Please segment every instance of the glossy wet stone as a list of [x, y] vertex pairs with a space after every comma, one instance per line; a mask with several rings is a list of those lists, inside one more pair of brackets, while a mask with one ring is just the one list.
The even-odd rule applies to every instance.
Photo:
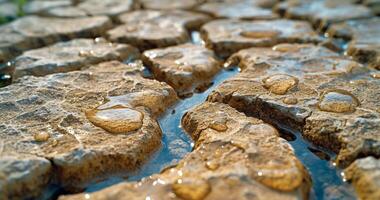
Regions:
[[43, 13], [41, 15], [52, 17], [75, 17], [94, 16], [105, 15], [114, 18], [118, 15], [132, 10], [136, 7], [136, 3], [132, 0], [121, 0], [123, 1], [117, 0], [85, 0], [74, 6], [61, 7], [50, 9]]
[[118, 60], [123, 61], [129, 59], [134, 59], [139, 57], [139, 50], [127, 44], [110, 43], [101, 38], [94, 39], [77, 39], [66, 42], [62, 42], [46, 47], [25, 52], [21, 55], [15, 58], [14, 65], [15, 69], [14, 74], [15, 79], [26, 75], [41, 76], [54, 73], [65, 72], [79, 70], [84, 67], [88, 67], [92, 64], [96, 64], [102, 62], [112, 60]]
[[239, 3], [233, 2], [229, 3], [211, 2], [203, 4], [196, 10], [207, 13], [217, 18], [226, 18], [241, 19], [256, 20], [261, 19], [263, 20], [268, 19], [273, 19], [278, 18], [278, 15], [274, 13], [269, 9], [263, 8], [258, 6], [251, 2], [246, 1]]
[[197, 0], [188, 0], [184, 1], [172, 0], [141, 0], [142, 7], [146, 9], [168, 10], [181, 9], [186, 10], [194, 8], [199, 5], [200, 5], [201, 1]]
[[287, 20], [281, 20], [261, 21], [249, 21], [227, 20], [215, 20], [204, 25], [201, 30], [202, 37], [205, 41], [207, 47], [214, 50], [220, 57], [226, 57], [242, 49], [252, 47], [269, 47], [279, 43], [289, 42], [290, 43], [317, 43], [321, 41], [321, 39], [313, 30], [307, 22]]
[[373, 199], [380, 199], [380, 190], [379, 192], [380, 184], [380, 160], [373, 157], [367, 157], [365, 158], [359, 159], [354, 162], [344, 171], [344, 175], [348, 181], [352, 182], [353, 185], [360, 199], [372, 200]]
[[103, 34], [113, 25], [108, 18], [103, 16], [95, 17], [71, 19], [46, 18], [34, 16], [26, 16], [28, 17], [23, 17], [6, 25], [0, 26], [0, 33], [2, 36], [0, 39], [0, 63], [5, 62], [15, 56], [26, 50], [42, 47], [53, 43], [72, 38], [87, 37], [94, 38]]
[[[276, 125], [288, 127], [302, 132], [305, 137], [315, 144], [329, 148], [338, 154], [336, 161], [339, 166], [346, 166], [358, 158], [368, 155], [379, 156], [379, 152], [376, 148], [380, 142], [379, 127], [378, 123], [380, 117], [377, 111], [379, 105], [378, 98], [379, 80], [371, 77], [374, 71], [324, 48], [310, 45], [295, 45], [283, 44], [270, 49], [260, 48], [254, 48], [243, 50], [232, 56], [228, 62], [232, 65], [238, 65], [242, 67], [242, 72], [237, 76], [229, 79], [220, 85], [209, 97], [209, 101], [223, 102], [249, 115], [254, 116]], [[263, 85], [262, 80], [269, 76], [273, 76], [280, 73], [299, 78], [297, 86], [282, 95], [277, 95], [267, 90]], [[290, 104], [285, 102], [285, 98], [297, 98], [297, 104]]]
[[285, 17], [293, 19], [298, 19], [307, 20], [311, 22], [314, 26], [320, 30], [324, 31], [328, 26], [335, 23], [353, 19], [366, 18], [373, 16], [373, 15], [369, 8], [366, 7], [359, 4], [354, 4], [354, 1], [350, 0], [323, 1], [314, 0], [304, 1], [298, 0], [293, 1], [289, 1], [282, 3], [281, 8], [283, 10]]
[[[177, 199], [245, 199], [249, 197], [259, 197], [265, 199], [307, 199], [310, 186], [309, 178], [304, 168], [294, 155], [293, 150], [287, 142], [279, 137], [276, 129], [260, 120], [248, 117], [226, 105], [217, 103], [204, 103], [190, 110], [184, 117], [182, 121], [183, 126], [193, 138], [195, 142], [194, 150], [175, 166], [169, 167], [158, 174], [146, 178], [138, 182], [122, 183], [97, 192], [87, 194], [92, 199], [102, 199], [106, 198], [119, 199], [147, 199], [167, 199], [172, 198]], [[222, 133], [209, 127], [210, 123], [224, 119], [229, 128]], [[70, 196], [64, 196], [59, 199], [84, 199], [86, 194], [79, 194]]]
[[274, 74], [276, 75], [269, 76], [265, 78], [262, 80], [264, 88], [265, 88], [272, 93], [280, 95], [282, 95], [286, 94], [286, 92], [294, 87], [296, 87], [298, 83], [298, 79], [292, 76], [284, 74]]
[[375, 18], [357, 20], [353, 20], [342, 23], [337, 24], [330, 27], [327, 32], [328, 36], [333, 37], [342, 38], [347, 40], [351, 40], [346, 51], [346, 54], [351, 56], [355, 59], [360, 62], [367, 63], [372, 67], [380, 69], [380, 41], [379, 37], [380, 33], [380, 18], [374, 17]]
[[108, 37], [111, 41], [131, 44], [142, 50], [171, 46], [187, 42], [190, 39], [186, 28], [193, 29], [198, 27], [210, 19], [206, 15], [184, 11], [163, 11], [143, 10], [141, 11], [136, 11], [124, 14], [119, 17], [119, 21], [124, 24], [107, 32]]
[[[140, 73], [141, 64], [131, 64], [127, 65], [114, 61], [92, 66], [85, 70], [51, 75], [39, 78], [30, 76], [20, 79], [17, 83], [0, 89], [0, 130], [2, 151], [0, 158], [0, 162], [4, 162], [8, 159], [17, 159], [20, 155], [24, 156], [24, 160], [20, 160], [20, 165], [24, 165], [36, 158], [46, 160], [48, 166], [54, 165], [53, 169], [38, 173], [27, 173], [23, 176], [17, 178], [19, 171], [6, 169], [0, 171], [8, 176], [3, 184], [7, 185], [6, 194], [22, 195], [26, 190], [21, 191], [19, 187], [33, 188], [32, 197], [36, 198], [45, 187], [48, 181], [41, 180], [52, 180], [50, 184], [55, 183], [69, 191], [75, 191], [86, 186], [90, 182], [117, 173], [125, 173], [134, 171], [143, 164], [161, 144], [161, 131], [155, 119], [157, 115], [171, 105], [176, 99], [174, 90], [166, 84], [157, 81], [141, 78]], [[126, 94], [135, 98], [125, 99]], [[145, 99], [146, 105], [138, 99]], [[12, 185], [17, 179], [17, 185]], [[35, 179], [39, 180], [32, 184]]]
[[212, 77], [221, 70], [221, 63], [216, 57], [213, 52], [202, 46], [191, 44], [182, 44], [184, 45], [173, 46], [168, 48], [148, 50], [143, 53], [143, 59], [146, 64], [151, 70], [157, 80], [164, 81], [170, 85], [180, 93], [192, 92], [196, 87], [201, 86], [210, 82]]

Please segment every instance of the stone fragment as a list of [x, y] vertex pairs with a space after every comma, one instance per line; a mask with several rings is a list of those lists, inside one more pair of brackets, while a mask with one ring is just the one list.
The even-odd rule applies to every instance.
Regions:
[[23, 8], [23, 11], [27, 14], [42, 14], [47, 11], [51, 9], [63, 7], [71, 6], [73, 2], [70, 0], [56, 0], [52, 1], [40, 0], [33, 0], [31, 1], [27, 1]]
[[182, 93], [191, 92], [197, 87], [208, 83], [213, 76], [221, 70], [221, 64], [212, 51], [211, 51], [206, 48], [199, 45], [189, 44], [184, 44], [182, 45], [174, 46], [160, 49], [156, 49], [145, 51], [143, 54], [143, 59], [146, 64], [151, 70], [157, 80], [164, 81], [173, 87], [177, 92]]
[[[373, 77], [374, 71], [325, 48], [312, 45], [301, 45], [281, 44], [271, 48], [254, 48], [242, 50], [235, 54], [229, 59], [228, 63], [233, 66], [239, 65], [242, 69], [242, 73], [224, 82], [208, 97], [208, 101], [223, 102], [251, 116], [257, 117], [277, 126], [290, 128], [302, 132], [305, 137], [315, 144], [329, 148], [338, 154], [336, 161], [338, 165], [345, 167], [356, 159], [367, 155], [380, 156], [379, 146], [380, 142], [379, 130], [380, 114], [377, 110], [380, 106], [379, 80]], [[297, 77], [299, 81], [296, 85], [281, 93], [276, 93], [266, 87], [262, 80], [267, 77], [283, 75]], [[294, 83], [289, 79], [277, 79], [287, 83], [279, 84], [280, 88], [285, 86], [289, 83]], [[285, 102], [290, 97], [297, 97], [297, 103], [293, 104]]]
[[362, 1], [363, 5], [367, 6], [375, 15], [379, 15], [380, 13], [380, 0], [364, 0]]
[[330, 1], [308, 0], [295, 0], [293, 1], [287, 1], [282, 4], [279, 9], [284, 13], [285, 17], [293, 19], [298, 19], [307, 20], [311, 22], [315, 27], [322, 31], [323, 31], [330, 25], [335, 23], [353, 19], [366, 18], [373, 16], [369, 8], [358, 4], [354, 4], [354, 0], [334, 0]]
[[43, 13], [44, 16], [57, 17], [75, 17], [94, 16], [105, 15], [110, 17], [114, 19], [119, 15], [126, 12], [131, 11], [136, 5], [133, 0], [85, 0], [74, 6], [61, 7], [50, 9]]
[[146, 9], [165, 10], [172, 10], [181, 9], [188, 10], [194, 8], [199, 5], [202, 1], [203, 0], [187, 0], [183, 1], [175, 0], [141, 0], [142, 7]]
[[201, 34], [206, 43], [206, 47], [213, 49], [220, 57], [227, 57], [233, 53], [245, 48], [254, 47], [269, 47], [279, 43], [317, 43], [323, 40], [313, 30], [307, 22], [287, 20], [279, 19], [281, 20], [261, 21], [249, 21], [227, 20], [215, 20], [204, 25], [201, 30]]
[[262, 8], [258, 6], [251, 2], [246, 1], [241, 3], [231, 2], [233, 3], [228, 3], [212, 2], [203, 4], [196, 10], [206, 13], [210, 14], [214, 17], [219, 18], [228, 18], [239, 19], [256, 20], [260, 20], [273, 19], [278, 18], [278, 15], [272, 12], [270, 9]]
[[92, 64], [96, 64], [101, 62], [113, 60], [118, 60], [122, 61], [139, 57], [139, 53], [138, 49], [126, 44], [109, 43], [101, 38], [96, 38], [95, 40], [91, 39], [77, 39], [66, 42], [57, 43], [48, 47], [27, 51], [16, 58], [14, 63], [15, 70], [14, 75], [14, 79], [26, 75], [41, 76], [54, 73], [65, 72], [79, 70], [84, 67], [88, 67]]
[[[310, 180], [306, 171], [300, 162], [295, 156], [292, 147], [284, 139], [280, 138], [276, 129], [258, 119], [247, 117], [243, 114], [224, 104], [206, 102], [194, 108], [187, 113], [182, 120], [182, 124], [195, 141], [194, 150], [176, 165], [165, 169], [159, 174], [146, 178], [139, 182], [122, 183], [94, 193], [63, 196], [59, 200], [70, 199], [85, 199], [86, 195], [92, 199], [169, 199], [173, 198], [194, 200], [209, 199], [225, 199], [229, 200], [242, 199], [307, 199], [310, 188]], [[214, 121], [226, 120], [227, 130], [220, 132], [209, 127]]]
[[368, 19], [353, 20], [342, 23], [336, 24], [330, 27], [327, 32], [328, 36], [333, 37], [342, 38], [347, 40], [351, 40], [346, 51], [347, 55], [351, 56], [358, 61], [364, 63], [368, 63], [372, 67], [380, 69], [380, 37], [379, 39], [380, 31], [380, 18], [376, 17]]
[[344, 171], [344, 176], [348, 181], [352, 182], [353, 185], [359, 198], [365, 200], [371, 200], [380, 199], [380, 160], [373, 157], [368, 157], [359, 159], [354, 162]]
[[111, 41], [131, 44], [137, 47], [141, 50], [171, 46], [184, 43], [190, 39], [187, 30], [196, 29], [200, 27], [203, 23], [207, 22], [210, 18], [203, 14], [189, 12], [176, 10], [177, 11], [162, 11], [143, 10], [127, 13], [119, 16], [119, 21], [124, 24], [107, 32], [108, 37]]
[[[36, 199], [48, 182], [56, 184], [69, 191], [76, 191], [84, 187], [91, 182], [113, 174], [130, 172], [140, 167], [161, 144], [161, 131], [155, 118], [177, 99], [174, 90], [167, 84], [152, 80], [142, 78], [139, 73], [139, 65], [135, 64], [127, 65], [114, 61], [92, 66], [85, 70], [51, 75], [43, 77], [28, 77], [20, 79], [17, 83], [0, 89], [0, 138], [1, 150], [0, 163], [17, 161], [19, 166], [25, 166], [26, 170], [39, 170], [35, 173], [20, 174], [17, 168], [0, 166], [0, 174], [7, 174], [6, 178], [0, 178], [0, 184], [7, 186], [4, 192], [10, 197], [23, 195], [25, 191], [34, 190], [29, 194]], [[91, 115], [95, 113], [95, 121]], [[17, 159], [22, 155], [24, 159]], [[43, 164], [44, 168], [38, 167]]]
[[15, 3], [7, 2], [0, 2], [0, 24], [3, 23], [7, 22], [8, 20], [12, 20], [18, 17], [18, 10], [17, 5], [13, 4]]
[[0, 63], [5, 62], [15, 56], [26, 50], [42, 47], [60, 41], [74, 38], [87, 37], [93, 38], [104, 34], [106, 30], [110, 28], [112, 24], [108, 18], [103, 16], [86, 18], [70, 19], [46, 18], [34, 16], [26, 16], [28, 17], [23, 17], [6, 25], [0, 26], [0, 33], [2, 37], [0, 39]]
[[[53, 167], [48, 159], [43, 158], [28, 154], [29, 153], [13, 155], [13, 152], [8, 152], [0, 152], [0, 199], [31, 199], [41, 195], [41, 188], [46, 187], [51, 179], [52, 174], [51, 174]], [[0, 138], [1, 145], [4, 145], [6, 141]]]

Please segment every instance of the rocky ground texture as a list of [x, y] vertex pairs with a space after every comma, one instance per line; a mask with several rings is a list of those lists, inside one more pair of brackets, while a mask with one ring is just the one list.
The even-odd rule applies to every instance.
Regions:
[[[199, 200], [234, 199], [345, 199], [352, 198], [373, 200], [380, 199], [380, 37], [379, 1], [335, 0], [182, 0], [58, 0], [54, 1], [34, 0], [18, 5], [6, 0], [0, 0], [0, 18], [8, 21], [0, 26], [0, 199], [128, 199], [145, 200], [168, 199]], [[192, 142], [192, 150], [182, 149], [180, 159], [141, 178], [128, 179], [145, 173], [146, 165], [166, 148], [170, 135], [177, 135], [175, 148]], [[180, 124], [171, 124], [186, 132], [164, 132], [161, 121], [174, 116], [176, 112], [184, 113]], [[309, 151], [329, 165], [329, 171], [313, 166], [301, 155]], [[339, 176], [341, 184], [332, 188], [328, 181], [319, 188], [316, 174]], [[177, 106], [185, 100], [200, 99], [199, 93], [207, 97], [189, 111]], [[118, 184], [105, 184], [101, 188], [89, 190], [93, 186], [116, 177], [121, 179]], [[229, 78], [222, 74], [238, 68], [239, 73]], [[300, 149], [295, 140], [308, 144]]]

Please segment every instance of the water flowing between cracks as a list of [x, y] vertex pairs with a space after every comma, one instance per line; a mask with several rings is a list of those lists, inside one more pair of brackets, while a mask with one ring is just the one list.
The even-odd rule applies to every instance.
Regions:
[[[163, 169], [169, 166], [177, 163], [192, 150], [193, 145], [192, 140], [188, 134], [184, 132], [181, 126], [181, 120], [183, 115], [190, 109], [195, 106], [204, 102], [209, 94], [220, 84], [225, 80], [237, 74], [240, 69], [236, 68], [224, 69], [213, 78], [212, 86], [202, 93], [196, 93], [190, 97], [179, 101], [165, 112], [158, 120], [163, 133], [161, 148], [144, 164], [142, 168], [133, 174], [130, 174], [126, 179], [123, 177], [111, 177], [103, 181], [91, 185], [84, 191], [88, 193], [94, 192], [124, 181], [138, 181], [145, 177], [158, 173]], [[310, 199], [343, 199], [356, 199], [352, 187], [345, 180], [342, 170], [337, 169], [333, 161], [335, 154], [328, 150], [318, 147], [307, 141], [302, 137], [301, 133], [278, 124], [276, 124], [285, 137], [293, 148], [297, 157], [307, 169], [312, 179], [312, 190], [310, 194]], [[191, 36], [193, 44], [203, 44], [199, 32], [192, 32]], [[144, 72], [149, 74], [149, 71]]]

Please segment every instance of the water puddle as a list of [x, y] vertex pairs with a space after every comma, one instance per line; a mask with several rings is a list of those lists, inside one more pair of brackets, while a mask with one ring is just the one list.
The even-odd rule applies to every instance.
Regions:
[[310, 196], [310, 200], [331, 199], [339, 199], [352, 200], [356, 199], [352, 186], [345, 181], [344, 174], [341, 170], [336, 168], [333, 161], [335, 157], [334, 153], [325, 149], [314, 145], [304, 139], [300, 133], [279, 125], [278, 128], [283, 131], [287, 135], [293, 135], [292, 140], [289, 141], [293, 148], [297, 157], [303, 164], [307, 169], [312, 179], [312, 190]]
[[168, 109], [158, 120], [163, 133], [162, 144], [161, 148], [153, 156], [137, 173], [129, 175], [126, 179], [119, 177], [112, 177], [100, 182], [91, 185], [84, 191], [89, 193], [97, 191], [109, 186], [125, 181], [136, 181], [140, 180], [144, 177], [147, 177], [153, 174], [159, 173], [160, 171], [168, 166], [175, 164], [192, 150], [192, 139], [184, 131], [181, 127], [181, 120], [183, 115], [190, 109], [195, 106], [204, 102], [211, 91], [212, 91], [221, 83], [225, 80], [237, 74], [239, 69], [235, 68], [232, 68], [227, 70], [223, 70], [213, 78], [212, 86], [203, 92], [201, 93], [196, 93], [191, 97], [181, 100], [175, 105]]

